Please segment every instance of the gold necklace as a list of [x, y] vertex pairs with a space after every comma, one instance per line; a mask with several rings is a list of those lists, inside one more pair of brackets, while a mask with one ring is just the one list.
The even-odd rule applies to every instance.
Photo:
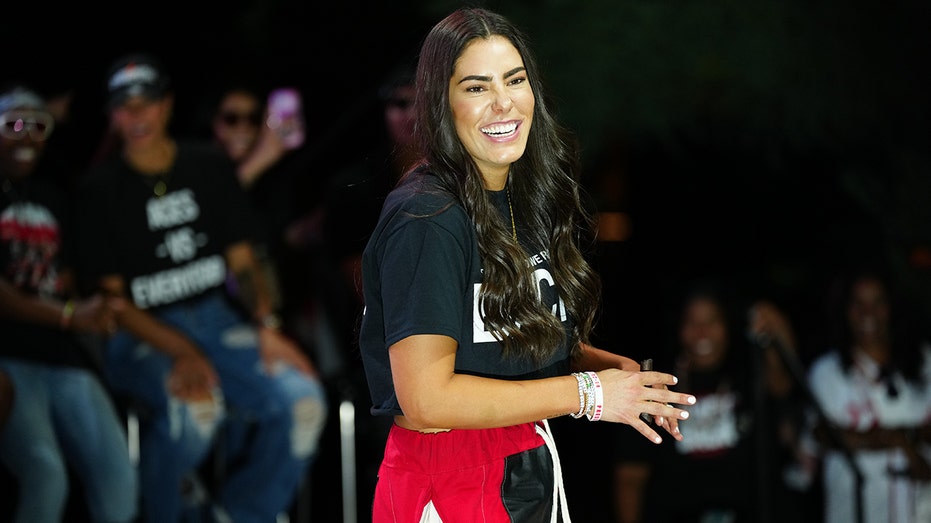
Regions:
[[153, 191], [156, 197], [160, 197], [164, 195], [167, 191], [167, 178], [162, 178], [164, 177], [160, 176], [153, 188]]
[[159, 198], [166, 194], [168, 189], [168, 184], [171, 178], [177, 151], [176, 143], [170, 140], [160, 146], [158, 153], [154, 157], [150, 154], [148, 160], [133, 159], [127, 156], [126, 161], [142, 176], [143, 180], [152, 190], [154, 195]]
[[159, 198], [166, 194], [168, 189], [168, 184], [171, 178], [171, 170], [167, 172], [156, 174], [139, 174], [140, 177], [145, 184], [147, 186], [151, 189], [154, 195]]
[[509, 186], [506, 190], [506, 192], [512, 229], [512, 236], [514, 240], [517, 240], [517, 235], [515, 222], [510, 195]]

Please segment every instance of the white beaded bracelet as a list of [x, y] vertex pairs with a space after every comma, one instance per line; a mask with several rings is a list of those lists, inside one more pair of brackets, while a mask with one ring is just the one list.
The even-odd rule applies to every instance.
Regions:
[[572, 417], [577, 419], [583, 416], [586, 410], [586, 396], [585, 392], [586, 388], [585, 378], [582, 373], [573, 373], [572, 375], [577, 379], [578, 385], [579, 398], [580, 408], [577, 413], [569, 413]]

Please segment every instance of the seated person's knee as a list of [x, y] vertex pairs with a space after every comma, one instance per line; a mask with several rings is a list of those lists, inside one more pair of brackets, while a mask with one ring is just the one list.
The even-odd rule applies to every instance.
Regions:
[[291, 439], [292, 445], [292, 452], [295, 456], [304, 457], [315, 455], [326, 418], [326, 406], [322, 399], [315, 397], [308, 397], [298, 400], [293, 406], [293, 426]]

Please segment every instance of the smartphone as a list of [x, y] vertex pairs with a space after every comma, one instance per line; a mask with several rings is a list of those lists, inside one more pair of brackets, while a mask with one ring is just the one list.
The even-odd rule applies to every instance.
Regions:
[[270, 92], [267, 103], [268, 112], [267, 125], [281, 135], [287, 149], [294, 149], [301, 146], [305, 139], [305, 131], [302, 98], [300, 92], [294, 87], [281, 87]]

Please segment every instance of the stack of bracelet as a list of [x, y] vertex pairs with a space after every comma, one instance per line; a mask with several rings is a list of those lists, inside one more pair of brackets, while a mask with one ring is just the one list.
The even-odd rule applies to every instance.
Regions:
[[579, 395], [580, 407], [578, 413], [569, 413], [574, 418], [579, 418], [585, 415], [589, 421], [597, 421], [601, 418], [604, 406], [603, 393], [602, 387], [599, 379], [596, 373], [590, 371], [571, 374], [577, 379]]

